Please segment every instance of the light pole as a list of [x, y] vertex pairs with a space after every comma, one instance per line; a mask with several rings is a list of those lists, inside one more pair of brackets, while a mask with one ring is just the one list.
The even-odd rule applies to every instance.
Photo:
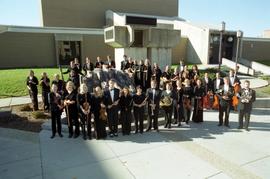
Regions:
[[220, 34], [220, 38], [219, 51], [219, 63], [218, 70], [220, 73], [220, 69], [222, 60], [222, 46], [223, 34], [225, 30], [225, 24], [224, 20], [221, 24]]
[[237, 44], [236, 51], [235, 66], [235, 75], [237, 72], [237, 67], [239, 56], [239, 51], [241, 39], [243, 36], [243, 32], [239, 30], [238, 30], [236, 35], [237, 37]]

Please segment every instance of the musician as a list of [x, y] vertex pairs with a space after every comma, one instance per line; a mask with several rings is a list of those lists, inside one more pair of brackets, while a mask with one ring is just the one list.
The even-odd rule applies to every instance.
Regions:
[[69, 77], [67, 81], [72, 81], [75, 87], [76, 92], [78, 88], [79, 88], [80, 84], [79, 74], [78, 76], [75, 71], [76, 70], [72, 70], [70, 73]]
[[60, 75], [58, 74], [54, 74], [54, 80], [52, 82], [52, 86], [53, 84], [57, 85], [57, 92], [61, 95], [63, 95], [65, 90], [65, 86], [63, 85], [65, 85], [63, 80], [60, 79]]
[[239, 102], [238, 97], [235, 95], [238, 94], [241, 89], [240, 83], [241, 85], [241, 83], [234, 70], [232, 69], [230, 69], [229, 74], [229, 78], [230, 84], [233, 88], [234, 92], [234, 95], [232, 99], [232, 103], [231, 108], [235, 110], [236, 112], [237, 110], [237, 109]]
[[94, 70], [94, 66], [89, 57], [86, 57], [86, 63], [83, 65], [84, 75], [88, 75], [87, 74], [88, 71], [93, 71]]
[[177, 86], [176, 83], [179, 79], [179, 72], [178, 68], [175, 68], [174, 71], [175, 72], [171, 75], [172, 87], [174, 90]]
[[198, 79], [196, 83], [197, 84], [194, 88], [194, 108], [193, 112], [192, 121], [197, 123], [202, 122], [203, 122], [203, 98], [205, 95], [205, 90], [200, 79]]
[[130, 57], [128, 57], [128, 59], [127, 63], [125, 67], [125, 71], [126, 70], [131, 68], [132, 69], [134, 64], [133, 63], [133, 59]]
[[240, 85], [241, 83], [234, 70], [232, 69], [230, 69], [229, 74], [230, 85], [234, 87], [236, 85]]
[[162, 75], [162, 72], [157, 63], [154, 63], [153, 65], [153, 69], [152, 72], [153, 70], [152, 79], [155, 80], [157, 83], [157, 88], [161, 88], [159, 87], [160, 85], [160, 79]]
[[206, 94], [203, 100], [203, 107], [209, 109], [212, 107], [213, 91], [213, 82], [211, 78], [209, 78], [207, 71], [204, 75], [204, 77], [202, 81], [202, 86], [203, 86], [205, 90], [205, 94]]
[[193, 88], [191, 86], [190, 81], [189, 79], [185, 79], [184, 83], [183, 92], [183, 98], [182, 96], [183, 102], [183, 108], [184, 116], [186, 124], [188, 124], [190, 120], [191, 110], [192, 106], [191, 105], [191, 101], [193, 94]]
[[245, 124], [244, 126], [247, 131], [249, 131], [249, 126], [250, 116], [252, 109], [252, 105], [253, 103], [256, 99], [256, 94], [255, 90], [250, 89], [250, 81], [246, 80], [245, 80], [244, 84], [244, 88], [240, 90], [239, 94], [238, 92], [238, 97], [240, 98], [239, 109], [239, 113], [238, 117], [239, 121], [239, 125], [238, 129], [242, 129], [243, 127], [243, 119], [245, 116]]
[[213, 100], [212, 109], [218, 109], [220, 105], [219, 106], [219, 101], [220, 101], [217, 93], [221, 88], [224, 84], [224, 82], [222, 78], [220, 77], [220, 73], [218, 72], [217, 71], [215, 79], [213, 81], [213, 94], [214, 92]]
[[[68, 81], [70, 82], [67, 82], [66, 87], [67, 92], [64, 97], [64, 106], [66, 107], [67, 119], [69, 131], [69, 138], [73, 137], [76, 138], [78, 137], [80, 133], [79, 129], [78, 112], [76, 96], [77, 98], [77, 91], [74, 89], [76, 89], [72, 81]], [[73, 126], [75, 125], [75, 135], [73, 131]]]
[[127, 57], [127, 55], [123, 55], [123, 61], [121, 61], [121, 70], [124, 71], [126, 70], [126, 66], [128, 62]]
[[[167, 65], [166, 66], [164, 72], [163, 72], [161, 77], [163, 82], [164, 83], [167, 83], [165, 82], [170, 81], [171, 77], [170, 67]], [[164, 84], [164, 90], [166, 87], [166, 85]]]
[[[187, 65], [184, 65], [184, 68], [182, 72], [181, 71], [182, 75], [181, 73], [182, 78], [185, 78], [183, 79], [182, 80], [183, 83], [186, 78], [189, 79], [190, 79], [191, 75], [190, 77], [190, 72]], [[185, 72], [185, 76], [184, 74]]]
[[115, 87], [115, 82], [114, 80], [110, 80], [109, 83], [109, 90], [105, 91], [104, 94], [105, 99], [105, 103], [107, 110], [108, 117], [108, 121], [110, 132], [110, 137], [117, 137], [118, 135], [118, 105], [120, 97], [120, 90], [116, 88]]
[[76, 88], [78, 88], [80, 84], [79, 75], [84, 75], [81, 72], [80, 67], [79, 69], [78, 64], [76, 65], [74, 61], [70, 61], [70, 65], [65, 73], [64, 71], [63, 74], [69, 74], [69, 81], [73, 81], [73, 83], [75, 83]]
[[108, 66], [108, 68], [115, 68], [115, 62], [111, 57], [110, 55], [107, 55], [107, 62], [106, 62]]
[[103, 65], [104, 64], [99, 56], [98, 56], [96, 61], [95, 68], [100, 68], [101, 69]]
[[75, 68], [77, 68], [79, 72], [80, 74], [82, 69], [82, 68], [80, 63], [79, 62], [78, 58], [74, 58], [74, 64]]
[[159, 132], [158, 125], [158, 119], [159, 109], [159, 105], [161, 94], [161, 92], [157, 87], [156, 81], [152, 80], [151, 83], [151, 88], [147, 89], [146, 95], [148, 99], [148, 108], [149, 122], [148, 129], [145, 131], [150, 131], [153, 125], [155, 131]]
[[48, 96], [50, 92], [50, 79], [48, 77], [46, 72], [43, 72], [42, 75], [40, 82], [41, 87], [42, 91], [42, 98], [44, 111], [47, 110], [49, 110], [49, 105]]
[[141, 85], [142, 85], [143, 73], [143, 61], [141, 60], [140, 59], [139, 64], [134, 65], [134, 74], [135, 72], [134, 77], [134, 81], [136, 86]]
[[184, 65], [185, 67], [184, 62], [182, 58], [179, 62], [179, 73], [182, 73], [184, 70]]
[[92, 112], [94, 115], [94, 121], [96, 134], [96, 138], [99, 139], [103, 139], [107, 137], [106, 128], [107, 116], [106, 107], [104, 104], [104, 95], [102, 89], [98, 86], [94, 88], [94, 94], [92, 98], [92, 105], [93, 107], [91, 108]]
[[150, 63], [148, 59], [145, 59], [143, 70], [143, 78], [142, 83], [143, 81], [143, 86], [142, 84], [143, 91], [146, 91], [150, 86], [151, 79], [152, 75], [152, 71]]
[[131, 129], [131, 125], [132, 115], [131, 111], [133, 103], [133, 100], [131, 95], [130, 94], [129, 89], [128, 87], [124, 87], [122, 93], [122, 94], [120, 98], [119, 105], [121, 113], [122, 130], [122, 134], [125, 135], [130, 135]]
[[52, 84], [51, 91], [49, 94], [50, 107], [51, 113], [51, 120], [52, 134], [51, 139], [55, 137], [56, 131], [56, 123], [57, 125], [57, 130], [59, 137], [63, 137], [62, 132], [61, 120], [61, 116], [63, 109], [63, 102], [61, 98], [62, 98], [60, 94], [58, 92], [58, 88], [56, 84]]
[[81, 123], [81, 126], [83, 135], [83, 139], [85, 140], [87, 139], [86, 134], [86, 127], [87, 129], [87, 135], [90, 140], [92, 138], [91, 131], [91, 106], [92, 106], [91, 102], [92, 102], [91, 95], [88, 91], [88, 88], [86, 84], [84, 83], [83, 82], [80, 86], [80, 90], [77, 96], [78, 112]]
[[[231, 102], [233, 95], [233, 90], [229, 83], [229, 79], [226, 77], [222, 80], [224, 80], [224, 84], [221, 88], [219, 92], [217, 92], [217, 93], [219, 100], [219, 122], [218, 126], [222, 126], [224, 121], [224, 125], [227, 127], [231, 127], [229, 125], [229, 117]], [[225, 114], [225, 118], [223, 121], [224, 112]]]
[[194, 79], [194, 77], [195, 75], [200, 76], [199, 69], [198, 71], [198, 67], [195, 63], [192, 67], [192, 69], [190, 73], [190, 78], [193, 79]]
[[165, 114], [165, 120], [166, 122], [164, 128], [171, 128], [171, 123], [173, 108], [173, 102], [175, 98], [175, 94], [173, 90], [172, 91], [172, 87], [171, 83], [166, 83], [166, 88], [163, 92], [162, 90], [160, 105], [163, 110], [164, 110]]
[[146, 96], [142, 91], [142, 90], [141, 86], [137, 86], [136, 89], [136, 93], [133, 97], [133, 107], [134, 111], [135, 127], [135, 133], [138, 133], [138, 129], [142, 135], [143, 131], [143, 125], [145, 109], [146, 101], [147, 100]]
[[177, 80], [176, 82], [176, 86], [178, 86], [174, 89], [175, 91], [175, 97], [176, 95], [175, 100], [174, 111], [174, 115], [175, 123], [173, 124], [177, 124], [178, 122], [178, 127], [181, 126], [181, 122], [185, 120], [183, 113], [183, 91], [182, 82], [181, 80]]
[[37, 86], [38, 84], [38, 80], [34, 75], [34, 71], [32, 70], [30, 70], [29, 75], [26, 80], [26, 83], [29, 93], [33, 106], [33, 110], [36, 111], [38, 110], [38, 99], [37, 94], [38, 96], [38, 90]]

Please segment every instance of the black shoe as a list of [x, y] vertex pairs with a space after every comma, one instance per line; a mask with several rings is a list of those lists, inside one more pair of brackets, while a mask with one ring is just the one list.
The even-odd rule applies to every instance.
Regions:
[[147, 132], [151, 131], [151, 128], [149, 128], [145, 131]]
[[189, 121], [186, 121], [187, 126], [189, 123]]
[[68, 138], [72, 138], [73, 134], [69, 134]]
[[83, 138], [85, 141], [87, 139], [86, 135], [84, 135]]
[[49, 138], [53, 139], [55, 136], [55, 134], [54, 134]]
[[169, 125], [168, 128], [171, 129], [171, 125]]
[[136, 135], [138, 132], [138, 130], [136, 130], [135, 133]]
[[112, 133], [108, 135], [111, 137], [115, 137], [114, 136]]
[[164, 128], [167, 128], [168, 126], [168, 124], [165, 124]]
[[159, 129], [156, 129], [156, 132], [159, 132]]
[[181, 125], [181, 123], [179, 123], [178, 126], [179, 128]]
[[116, 133], [112, 134], [116, 137], [118, 137], [118, 133]]
[[62, 134], [58, 134], [60, 135], [58, 136], [62, 138], [64, 136]]
[[226, 124], [228, 125], [224, 125], [229, 128], [230, 128], [230, 125]]
[[217, 126], [222, 126], [222, 124], [218, 124]]
[[72, 137], [75, 138], [76, 138], [80, 135], [78, 134], [76, 134]]

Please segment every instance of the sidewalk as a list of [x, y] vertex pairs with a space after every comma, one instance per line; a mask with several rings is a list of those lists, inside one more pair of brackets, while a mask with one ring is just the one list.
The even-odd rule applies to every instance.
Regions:
[[[18, 105], [27, 104], [31, 103], [31, 100], [29, 96], [24, 96], [20, 97], [16, 97], [6, 98], [0, 99], [0, 108], [2, 107], [6, 107]], [[41, 102], [42, 100], [42, 99], [41, 95], [38, 95], [38, 101]]]
[[12, 130], [14, 134], [7, 133], [5, 129], [0, 128], [1, 155], [0, 170], [0, 178], [35, 178], [50, 179], [67, 178], [74, 179], [86, 178], [105, 179], [118, 178], [125, 179], [136, 178], [140, 179], [187, 178], [209, 178], [213, 179], [218, 178], [235, 178], [239, 179], [244, 178], [270, 178], [270, 140], [270, 122], [269, 120], [270, 110], [266, 109], [254, 109], [251, 118], [250, 131], [240, 130], [236, 129], [238, 125], [238, 116], [235, 112], [230, 114], [230, 122], [231, 128], [221, 127], [217, 127], [218, 115], [217, 111], [205, 111], [204, 116], [205, 121], [201, 124], [190, 123], [190, 126], [174, 127], [171, 129], [164, 129], [161, 125], [159, 133], [153, 132], [149, 132], [142, 134], [132, 134], [129, 136], [123, 136], [120, 134], [118, 138], [109, 138], [105, 140], [88, 140], [84, 141], [81, 136], [76, 139], [67, 139], [68, 134], [64, 132], [64, 138], [58, 138], [50, 139], [51, 130], [43, 130], [37, 135], [33, 134], [32, 137], [15, 137], [18, 136], [24, 136], [21, 131]]

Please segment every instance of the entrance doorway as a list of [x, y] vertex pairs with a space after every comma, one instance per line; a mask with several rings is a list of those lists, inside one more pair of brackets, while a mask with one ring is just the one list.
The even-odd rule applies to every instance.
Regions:
[[58, 56], [59, 64], [65, 66], [70, 64], [70, 61], [74, 60], [74, 58], [78, 58], [79, 61], [81, 61], [81, 42], [79, 41], [57, 41], [58, 49]]

